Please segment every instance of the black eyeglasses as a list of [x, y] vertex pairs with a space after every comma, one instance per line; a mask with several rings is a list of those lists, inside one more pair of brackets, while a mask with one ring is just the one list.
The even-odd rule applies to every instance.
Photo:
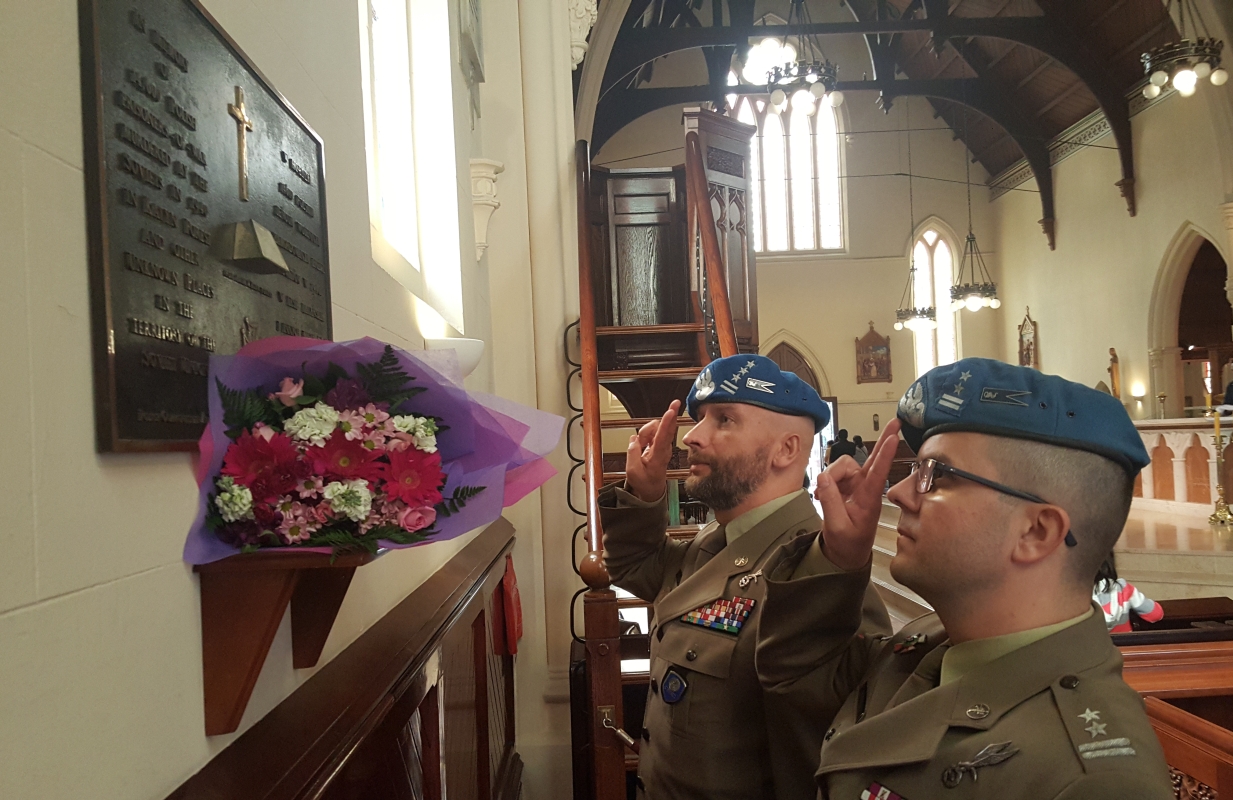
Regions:
[[[928, 458], [918, 460], [912, 464], [912, 474], [915, 479], [915, 488], [919, 494], [927, 494], [933, 491], [936, 477], [948, 474], [971, 481], [1004, 494], [1033, 503], [1048, 504], [1048, 501], [1030, 493], [1024, 492], [933, 459]], [[1064, 541], [1067, 546], [1072, 547], [1078, 546], [1072, 532], [1068, 531]]]

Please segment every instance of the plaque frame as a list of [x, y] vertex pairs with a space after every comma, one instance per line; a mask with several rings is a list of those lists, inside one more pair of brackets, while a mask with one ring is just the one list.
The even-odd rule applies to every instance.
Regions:
[[[147, 439], [121, 437], [117, 413], [117, 386], [114, 337], [115, 321], [110, 293], [112, 266], [108, 224], [111, 199], [107, 192], [106, 132], [103, 110], [106, 103], [102, 81], [102, 54], [99, 33], [102, 0], [78, 0], [78, 13], [83, 123], [83, 156], [87, 226], [91, 340], [96, 444], [97, 452], [143, 453], [148, 452], [192, 452], [198, 450], [198, 439]], [[324, 140], [198, 0], [169, 0], [186, 4], [219, 38], [221, 42], [289, 117], [302, 127], [315, 146], [317, 177], [321, 201], [319, 210], [321, 250], [327, 267], [325, 286], [330, 289], [328, 226]], [[327, 335], [333, 339], [332, 296], [323, 305]]]

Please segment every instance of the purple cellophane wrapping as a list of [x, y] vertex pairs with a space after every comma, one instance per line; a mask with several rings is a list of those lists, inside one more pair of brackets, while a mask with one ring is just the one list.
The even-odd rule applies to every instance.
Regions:
[[[495, 521], [504, 507], [511, 506], [557, 473], [544, 457], [558, 445], [564, 421], [561, 417], [494, 396], [467, 391], [462, 387], [455, 353], [451, 350], [420, 351], [414, 354], [395, 348], [401, 367], [415, 379], [410, 386], [427, 388], [402, 407], [419, 416], [435, 416], [448, 428], [436, 437], [447, 479], [442, 493], [447, 496], [460, 484], [488, 487], [456, 514], [436, 519], [436, 533], [420, 545], [447, 540]], [[300, 378], [304, 373], [323, 376], [332, 361], [354, 377], [356, 364], [378, 361], [386, 344], [370, 338], [338, 343], [298, 337], [274, 337], [251, 343], [232, 356], [211, 356], [209, 370], [209, 423], [201, 436], [197, 479], [200, 487], [197, 516], [186, 540], [183, 557], [190, 564], [204, 564], [239, 553], [239, 549], [222, 541], [205, 525], [207, 505], [231, 440], [226, 435], [216, 378], [231, 389], [274, 392], [284, 377]], [[279, 551], [330, 552], [330, 548], [292, 547]], [[417, 545], [401, 545], [382, 540], [382, 547], [399, 548]]]

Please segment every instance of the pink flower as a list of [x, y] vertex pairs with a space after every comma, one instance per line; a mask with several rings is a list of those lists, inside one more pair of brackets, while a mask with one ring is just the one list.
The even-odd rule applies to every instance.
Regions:
[[279, 391], [271, 394], [268, 398], [272, 400], [276, 399], [287, 407], [293, 407], [297, 404], [295, 400], [303, 395], [303, 388], [304, 384], [303, 380], [296, 381], [289, 377], [285, 377], [281, 382]]
[[360, 411], [352, 410], [343, 410], [339, 412], [339, 420], [340, 428], [344, 433], [346, 440], [359, 440], [364, 438], [364, 434], [363, 427], [365, 422], [365, 418]]
[[398, 525], [409, 532], [415, 532], [430, 526], [436, 521], [436, 510], [431, 507], [409, 507], [399, 513], [397, 519]]
[[363, 415], [365, 423], [371, 426], [383, 426], [386, 421], [391, 418], [387, 411], [371, 403], [370, 403], [360, 411]]
[[385, 449], [391, 452], [399, 452], [404, 451], [409, 447], [414, 447], [415, 442], [415, 438], [412, 434], [397, 432], [390, 435], [385, 444]]
[[314, 475], [306, 478], [299, 483], [297, 489], [300, 499], [310, 499], [319, 497], [323, 486], [323, 482], [320, 476]]
[[288, 544], [295, 544], [308, 539], [320, 526], [312, 509], [285, 496], [278, 504], [278, 509], [282, 515], [282, 519], [277, 528], [277, 534]]

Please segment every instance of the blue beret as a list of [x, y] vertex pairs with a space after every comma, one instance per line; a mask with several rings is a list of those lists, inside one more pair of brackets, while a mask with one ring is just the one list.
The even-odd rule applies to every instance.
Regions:
[[740, 403], [758, 406], [779, 413], [813, 418], [816, 433], [830, 422], [830, 409], [815, 389], [793, 373], [783, 371], [769, 358], [759, 355], [738, 354], [715, 360], [699, 374], [688, 395], [686, 406], [691, 418], [700, 419], [698, 408], [705, 403]]
[[951, 431], [967, 431], [1032, 440], [1095, 453], [1119, 463], [1132, 477], [1151, 461], [1138, 432], [1121, 403], [1112, 396], [1059, 377], [989, 359], [970, 358], [932, 369], [915, 381], [898, 403], [898, 417], [903, 423], [903, 437], [914, 451], [918, 451], [924, 440], [935, 434]]

